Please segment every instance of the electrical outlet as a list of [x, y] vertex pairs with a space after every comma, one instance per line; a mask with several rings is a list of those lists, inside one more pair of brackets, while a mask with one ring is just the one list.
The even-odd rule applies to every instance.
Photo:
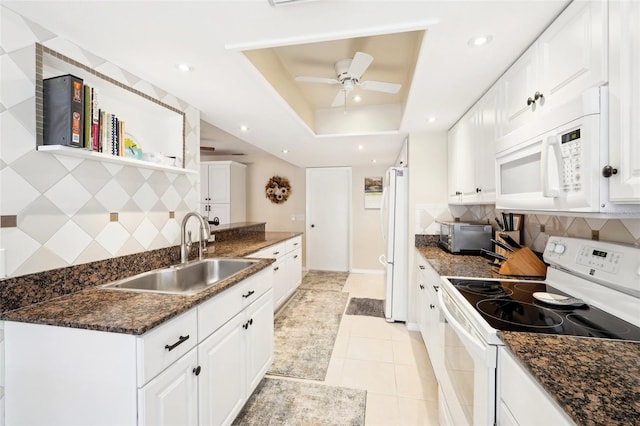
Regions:
[[545, 226], [544, 224], [540, 224], [540, 232], [543, 232], [544, 234], [545, 230]]
[[599, 230], [592, 230], [591, 233], [592, 234], [591, 239], [595, 241], [599, 241]]

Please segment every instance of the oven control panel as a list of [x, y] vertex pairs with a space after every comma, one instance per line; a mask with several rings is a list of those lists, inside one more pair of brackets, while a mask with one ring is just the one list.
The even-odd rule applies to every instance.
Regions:
[[623, 253], [607, 250], [603, 250], [596, 246], [585, 245], [580, 247], [577, 257], [576, 262], [581, 265], [607, 272], [611, 274], [616, 274], [618, 271], [620, 262], [623, 256]]
[[640, 295], [640, 248], [631, 246], [607, 242], [587, 240], [574, 238], [551, 236], [544, 251], [544, 259], [551, 266], [602, 284], [623, 287], [626, 293]]

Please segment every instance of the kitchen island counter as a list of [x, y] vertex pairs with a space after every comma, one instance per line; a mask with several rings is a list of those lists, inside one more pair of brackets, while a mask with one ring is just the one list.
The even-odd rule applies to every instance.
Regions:
[[601, 425], [605, 424], [628, 425], [640, 425], [640, 343], [636, 342], [516, 332], [499, 331], [498, 335], [515, 357], [557, 403], [578, 425]]
[[[2, 313], [0, 319], [7, 321], [14, 321], [138, 335], [142, 334], [170, 319], [240, 282], [270, 265], [275, 259], [260, 259], [257, 263], [240, 273], [226, 279], [208, 289], [190, 296], [182, 295], [110, 290], [98, 288], [102, 283], [69, 294]], [[231, 241], [223, 241], [210, 245], [206, 258], [218, 257], [233, 258], [243, 257], [260, 249], [295, 237], [302, 234], [293, 232], [268, 232], [257, 238], [250, 238]], [[65, 283], [72, 287], [75, 283]]]

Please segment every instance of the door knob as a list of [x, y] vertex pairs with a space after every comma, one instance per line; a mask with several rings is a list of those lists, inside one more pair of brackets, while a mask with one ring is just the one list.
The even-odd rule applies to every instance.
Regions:
[[602, 172], [603, 177], [608, 178], [618, 173], [618, 170], [609, 165], [607, 165], [603, 167]]
[[314, 228], [316, 226], [313, 224], [311, 224], [311, 228]]

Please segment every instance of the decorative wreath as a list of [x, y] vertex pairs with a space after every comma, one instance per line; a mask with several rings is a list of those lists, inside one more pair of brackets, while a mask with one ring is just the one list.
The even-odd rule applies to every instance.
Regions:
[[277, 204], [284, 203], [287, 199], [291, 192], [291, 187], [289, 182], [287, 178], [282, 177], [278, 176], [272, 176], [269, 180], [265, 188], [266, 197], [273, 203]]

